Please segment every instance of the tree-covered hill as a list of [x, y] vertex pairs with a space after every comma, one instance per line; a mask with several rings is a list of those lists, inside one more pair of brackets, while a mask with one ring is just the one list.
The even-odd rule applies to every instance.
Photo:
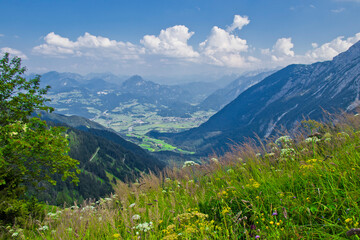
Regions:
[[[80, 180], [77, 186], [69, 182], [60, 182], [55, 186], [47, 185], [44, 191], [36, 193], [38, 198], [51, 204], [62, 205], [64, 202], [71, 203], [76, 200], [81, 201], [85, 199], [104, 197], [114, 191], [113, 187], [118, 180], [125, 181], [133, 181], [143, 173], [156, 172], [164, 168], [165, 164], [149, 154], [144, 150], [138, 146], [125, 140], [114, 132], [105, 128], [98, 124], [84, 118], [78, 117], [69, 117], [56, 114], [43, 113], [43, 118], [47, 120], [48, 125], [59, 126], [65, 126], [67, 129], [66, 133], [69, 141], [70, 147], [69, 156], [74, 159], [80, 162], [79, 168], [82, 172], [78, 175]], [[70, 127], [67, 123], [77, 127]], [[52, 122], [51, 119], [57, 122]]]

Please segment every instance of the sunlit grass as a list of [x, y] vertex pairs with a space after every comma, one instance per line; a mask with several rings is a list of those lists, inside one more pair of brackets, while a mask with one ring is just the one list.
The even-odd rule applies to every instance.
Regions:
[[[334, 124], [323, 125], [314, 121], [303, 122], [304, 128], [294, 137], [282, 137], [259, 145], [251, 142], [234, 147], [232, 151], [221, 157], [212, 156], [208, 162], [201, 165], [188, 163], [182, 168], [167, 169], [160, 175], [143, 175], [137, 182], [130, 184], [119, 182], [115, 188], [116, 194], [97, 202], [89, 201], [71, 208], [47, 210], [45, 219], [41, 221], [30, 220], [24, 230], [11, 226], [4, 230], [2, 236], [27, 239], [342, 239], [346, 239], [346, 232], [353, 228], [357, 228], [360, 221], [360, 116], [347, 115]], [[352, 239], [359, 239], [356, 235]]]

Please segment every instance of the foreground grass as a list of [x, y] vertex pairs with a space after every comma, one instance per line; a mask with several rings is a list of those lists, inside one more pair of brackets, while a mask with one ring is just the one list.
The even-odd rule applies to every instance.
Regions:
[[116, 187], [116, 194], [96, 202], [89, 201], [69, 208], [50, 209], [42, 221], [28, 219], [27, 226], [23, 228], [7, 227], [0, 236], [22, 239], [345, 239], [349, 238], [360, 239], [355, 235], [347, 238], [346, 232], [353, 228], [357, 228], [360, 221], [360, 116], [347, 115], [335, 124], [323, 125], [313, 121], [307, 121], [299, 134], [292, 139], [286, 135], [274, 141], [265, 143], [259, 147], [252, 143], [248, 143], [234, 147], [232, 152], [222, 157], [213, 156], [208, 164], [198, 165], [193, 162], [187, 162], [182, 169], [169, 169], [159, 175], [145, 175], [134, 184], [119, 183]]

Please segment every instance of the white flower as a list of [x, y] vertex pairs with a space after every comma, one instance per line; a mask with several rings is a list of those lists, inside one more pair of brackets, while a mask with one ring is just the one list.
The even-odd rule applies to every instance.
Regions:
[[133, 208], [136, 204], [137, 203], [133, 203], [129, 205], [129, 208]]
[[282, 143], [286, 144], [291, 142], [293, 140], [289, 137], [291, 136], [285, 136], [287, 135], [283, 136], [282, 136], [278, 138], [275, 142], [277, 144]]
[[192, 166], [199, 165], [199, 164], [193, 161], [185, 161], [183, 165], [183, 168]]
[[153, 227], [153, 223], [151, 222], [148, 223], [146, 222], [142, 223], [139, 224], [135, 227], [132, 229], [137, 229], [137, 230], [145, 232], [150, 231]]
[[139, 220], [141, 218], [140, 215], [136, 214], [132, 216], [132, 220]]
[[315, 136], [314, 137], [310, 137], [305, 139], [305, 142], [308, 143], [315, 143], [321, 140], [319, 139]]
[[37, 230], [41, 231], [45, 231], [49, 229], [50, 228], [46, 225], [45, 225], [41, 227]]

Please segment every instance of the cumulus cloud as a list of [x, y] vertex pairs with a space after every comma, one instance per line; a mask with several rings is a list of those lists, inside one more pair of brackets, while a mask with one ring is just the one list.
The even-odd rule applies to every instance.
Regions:
[[5, 47], [0, 49], [1, 55], [5, 54], [6, 52], [10, 54], [18, 57], [24, 60], [28, 59], [28, 57], [23, 53], [19, 50], [7, 47]]
[[194, 58], [199, 56], [198, 52], [194, 51], [192, 47], [188, 45], [188, 41], [195, 32], [189, 32], [189, 30], [186, 26], [182, 25], [175, 25], [177, 26], [170, 27], [164, 30], [162, 30], [158, 36], [150, 35], [145, 35], [140, 42], [143, 44], [146, 49], [147, 53], [163, 55], [168, 57], [181, 58]]
[[311, 62], [317, 61], [330, 60], [338, 54], [347, 50], [354, 44], [359, 41], [360, 41], [360, 33], [356, 33], [355, 36], [344, 39], [344, 36], [340, 36], [336, 38], [330, 42], [323, 44], [319, 46], [315, 43], [312, 44], [315, 48], [309, 51], [305, 54], [305, 57]]
[[269, 67], [284, 66], [289, 64], [296, 63], [308, 64], [320, 61], [324, 61], [332, 59], [339, 54], [347, 50], [354, 44], [360, 40], [360, 33], [358, 33], [353, 36], [346, 38], [340, 36], [336, 38], [329, 42], [325, 43], [321, 45], [317, 43], [311, 43], [312, 49], [303, 54], [297, 54], [293, 51], [294, 45], [291, 38], [281, 38], [277, 40], [272, 49], [262, 49], [261, 52], [262, 53], [261, 64]]
[[104, 37], [91, 35], [90, 33], [86, 33], [82, 36], [78, 37], [76, 41], [72, 41], [68, 38], [63, 37], [53, 32], [51, 32], [44, 37], [45, 43], [40, 45], [33, 48], [33, 52], [37, 54], [52, 56], [56, 57], [75, 56], [84, 56], [96, 58], [103, 57], [107, 58], [124, 59], [137, 59], [139, 54], [144, 50], [128, 42], [123, 42], [114, 40]]
[[236, 29], [241, 30], [242, 28], [250, 23], [250, 21], [247, 16], [241, 17], [243, 16], [237, 15], [235, 15], [234, 18], [232, 25], [227, 28], [227, 31], [230, 32], [234, 31]]
[[274, 45], [271, 50], [269, 49], [262, 49], [261, 52], [262, 54], [271, 56], [272, 61], [282, 61], [286, 59], [294, 57], [295, 55], [294, 51], [292, 50], [294, 46], [294, 45], [291, 38], [279, 38]]
[[239, 37], [232, 33], [233, 30], [238, 29], [240, 30], [242, 27], [250, 23], [247, 17], [242, 17], [238, 15], [235, 15], [232, 25], [225, 30], [216, 26], [213, 27], [209, 36], [206, 40], [199, 45], [202, 55], [208, 63], [217, 65], [221, 66], [238, 67], [242, 67], [247, 63], [246, 58], [242, 54], [243, 52], [247, 52], [248, 48], [247, 41]]

